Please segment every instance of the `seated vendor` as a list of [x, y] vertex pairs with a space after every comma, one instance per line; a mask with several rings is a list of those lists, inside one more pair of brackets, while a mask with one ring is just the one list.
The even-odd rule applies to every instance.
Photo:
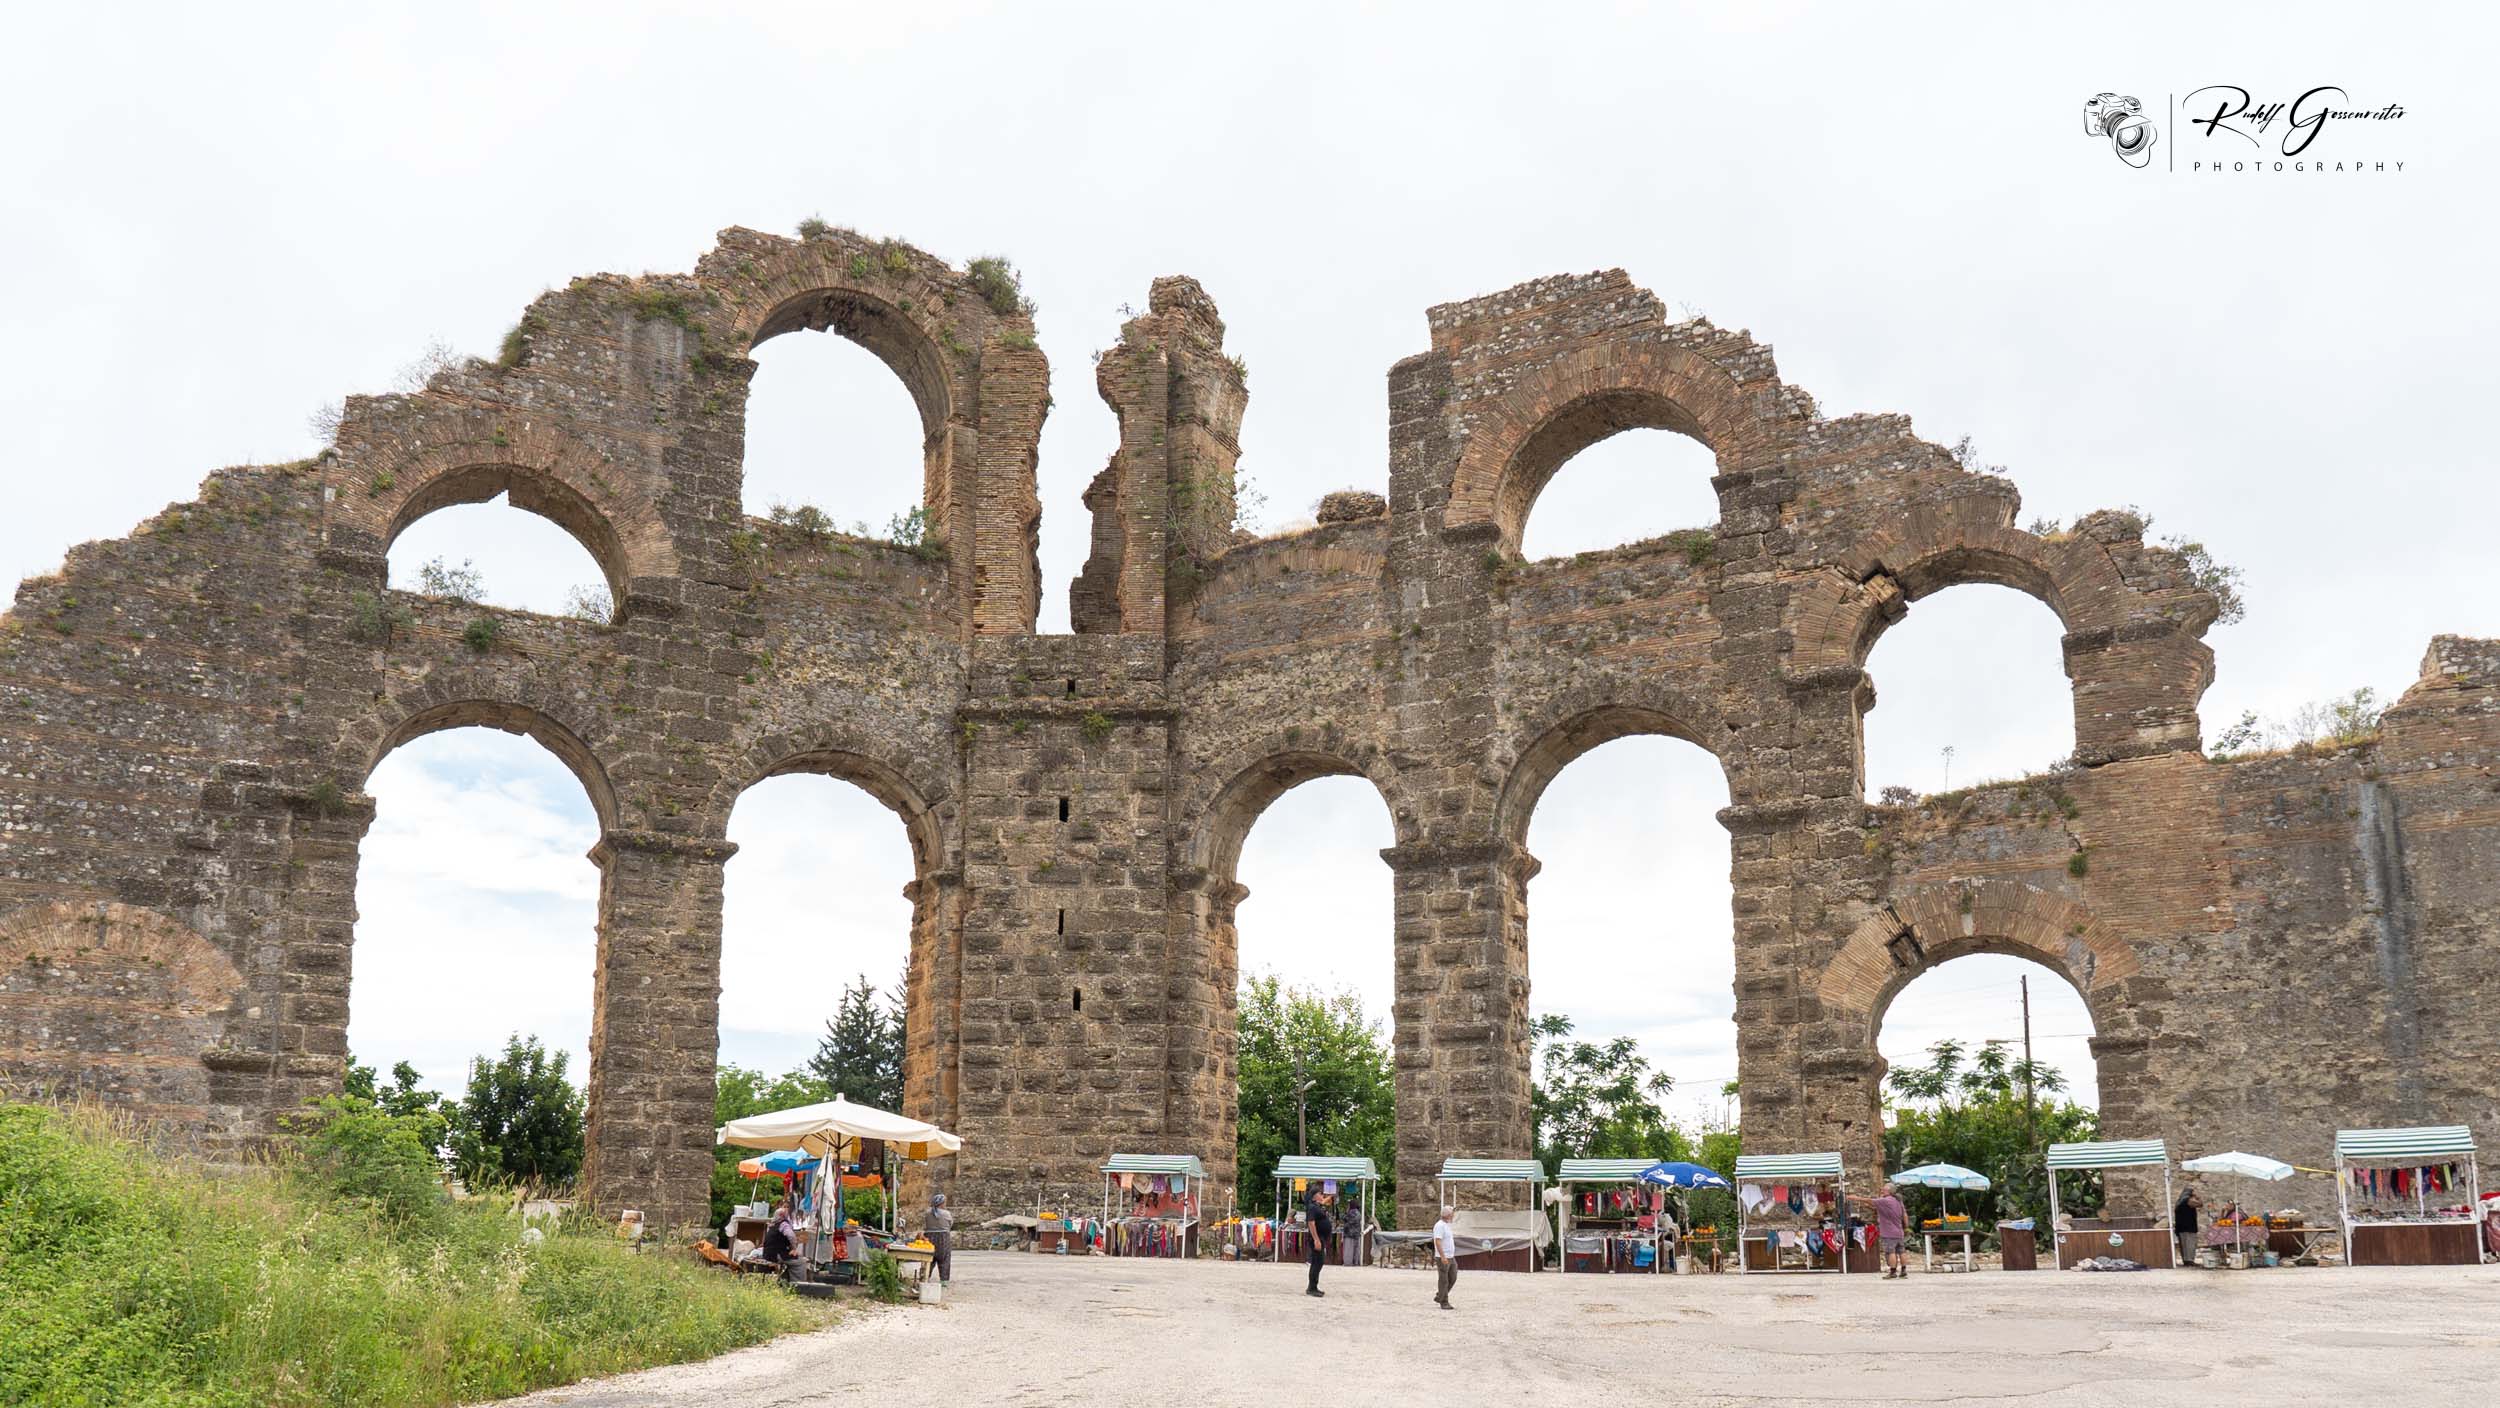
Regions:
[[796, 1245], [796, 1224], [789, 1204], [786, 1199], [775, 1206], [774, 1215], [755, 1260], [777, 1266], [786, 1264], [793, 1255]]

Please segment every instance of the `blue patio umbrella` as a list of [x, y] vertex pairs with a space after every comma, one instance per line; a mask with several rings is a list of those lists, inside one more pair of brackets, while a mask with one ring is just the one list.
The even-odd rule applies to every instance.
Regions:
[[1681, 1189], [1714, 1188], [1733, 1190], [1733, 1186], [1727, 1178], [1710, 1168], [1692, 1163], [1662, 1161], [1642, 1171], [1638, 1178], [1644, 1183]]

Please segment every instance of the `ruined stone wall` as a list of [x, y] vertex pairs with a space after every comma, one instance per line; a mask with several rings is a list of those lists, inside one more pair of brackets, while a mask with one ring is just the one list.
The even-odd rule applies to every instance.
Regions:
[[[1389, 371], [1387, 500], [1338, 497], [1314, 529], [1252, 542], [1228, 533], [1247, 383], [1203, 288], [1164, 278], [1096, 368], [1121, 441], [1084, 496], [1095, 525], [1067, 636], [1036, 636], [1034, 463], [1049, 377], [1020, 301], [911, 247], [830, 230], [799, 242], [731, 229], [690, 275], [582, 279], [530, 307], [504, 360], [449, 368], [417, 394], [350, 399], [334, 449], [300, 465], [229, 470], [125, 540], [75, 549], [61, 575], [25, 583], [0, 630], [0, 1066], [12, 1089], [99, 1094], [215, 1151], [240, 1152], [340, 1074], [353, 965], [355, 875], [372, 766], [411, 737], [474, 723], [530, 734], [575, 770], [603, 829], [587, 1196], [684, 1223], [703, 1203], [718, 1028], [720, 899], [729, 813], [757, 779], [802, 770], [855, 781], [893, 809], [913, 844], [905, 1107], [964, 1133], [965, 1153], [928, 1171], [970, 1214], [1094, 1200], [1109, 1152], [1188, 1152], [1233, 1165], [1237, 862], [1246, 832], [1282, 792], [1321, 775], [1365, 777], [1387, 811], [1402, 1217], [1420, 1216], [1443, 1157], [1527, 1153], [1531, 816], [1548, 782], [1589, 748], [1630, 733], [1668, 734], [1712, 752], [1729, 780], [1741, 1089], [1748, 1148], [1879, 1154], [1877, 1025], [1903, 984], [1963, 952], [2016, 952], [2070, 976], [2092, 1008], [2109, 1133], [2261, 1149], [2318, 1167], [2334, 1126], [2456, 1119], [2500, 1130], [2487, 1072], [2500, 1048], [2480, 1007], [2500, 986], [2500, 645], [2443, 638], [2374, 743], [2218, 765], [2198, 752], [2213, 600], [2127, 516], [2100, 513], [2051, 538], [2018, 531], [2012, 485], [1964, 470], [1895, 415], [1826, 420], [1750, 337], [1665, 313], [1618, 273], [1550, 279], [1430, 311], [1430, 346]], [[1969, 581], [2023, 589], [2058, 613], [2075, 701], [2076, 763], [2058, 774], [1892, 809], [1861, 800], [1867, 650], [1929, 594]], [[756, 342], [809, 329], [852, 338], [886, 360], [920, 408], [933, 543], [906, 549], [740, 512], [741, 427]], [[505, 493], [580, 537], [616, 590], [614, 621], [558, 620], [391, 592], [382, 555], [424, 513]], [[1657, 542], [1531, 564], [1517, 550], [1538, 493], [1580, 448], [1632, 426], [1676, 429], [1713, 448], [1719, 520]]]

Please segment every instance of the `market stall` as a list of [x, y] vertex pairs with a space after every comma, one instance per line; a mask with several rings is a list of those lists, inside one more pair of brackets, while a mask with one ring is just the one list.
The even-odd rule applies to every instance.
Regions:
[[2481, 1203], [2475, 1145], [2468, 1127], [2457, 1125], [2386, 1129], [2337, 1131], [2335, 1146], [2335, 1172], [2347, 1265], [2478, 1265]]
[[[856, 1226], [845, 1210], [845, 1193], [866, 1185], [852, 1167], [865, 1148], [879, 1144], [904, 1158], [930, 1160], [960, 1151], [962, 1139], [928, 1123], [836, 1096], [835, 1100], [735, 1120], [716, 1129], [716, 1144], [813, 1155], [819, 1162], [793, 1186], [801, 1221], [800, 1258], [811, 1274], [824, 1279], [850, 1274], [868, 1254], [890, 1240], [890, 1236]], [[894, 1200], [889, 1188], [885, 1202], [890, 1209]]]
[[1196, 1256], [1201, 1198], [1206, 1175], [1201, 1160], [1194, 1154], [1115, 1154], [1103, 1165], [1104, 1191], [1102, 1222], [1088, 1231], [1094, 1250], [1104, 1255], [1185, 1258]]
[[1367, 1157], [1289, 1156], [1281, 1157], [1275, 1170], [1276, 1216], [1273, 1235], [1269, 1240], [1272, 1261], [1299, 1261], [1308, 1258], [1310, 1229], [1292, 1216], [1309, 1193], [1324, 1192], [1339, 1199], [1333, 1216], [1336, 1226], [1334, 1244], [1325, 1249], [1327, 1261], [1342, 1265], [1369, 1265], [1373, 1259], [1377, 1227], [1373, 1206], [1379, 1177], [1375, 1161]]
[[1923, 1249], [1922, 1270], [1933, 1272], [1935, 1244], [1940, 1238], [1949, 1241], [1958, 1238], [1961, 1245], [1961, 1271], [1976, 1270], [1973, 1220], [1967, 1213], [1956, 1217], [1950, 1209], [1950, 1193], [1954, 1190], [1979, 1191], [1992, 1187], [1990, 1179], [1962, 1166], [1941, 1163], [1921, 1166], [1892, 1175], [1889, 1181], [1895, 1185], [1928, 1187], [1940, 1191], [1939, 1218], [1922, 1220], [1919, 1227]]
[[1564, 1272], [1661, 1272], [1673, 1259], [1673, 1242], [1660, 1240], [1659, 1223], [1670, 1197], [1665, 1186], [1641, 1181], [1644, 1174], [1662, 1163], [1655, 1159], [1562, 1158], [1554, 1183], [1562, 1195], [1557, 1208]]
[[[2214, 1217], [2201, 1232], [2199, 1264], [2237, 1269], [2269, 1263], [2283, 1255], [2278, 1249], [2286, 1237], [2297, 1244], [2296, 1256], [2307, 1251], [2309, 1228], [2273, 1227], [2276, 1220], [2246, 1209], [2236, 1197], [2220, 1216]], [[2231, 1176], [2243, 1185], [2250, 1179], [2273, 1183], [2291, 1177], [2296, 1170], [2288, 1163], [2258, 1155], [2233, 1151], [2181, 1161], [2183, 1172]]]
[[[2058, 1270], [2083, 1259], [2108, 1259], [2131, 1262], [2146, 1268], [2172, 1268], [2177, 1265], [2170, 1213], [2173, 1205], [2170, 1157], [2164, 1139], [2051, 1144], [2046, 1152], [2054, 1263]], [[2163, 1191], [2159, 1205], [2151, 1215], [2126, 1215], [2068, 1219], [2061, 1214], [2058, 1181], [2059, 1173], [2124, 1169], [2147, 1169], [2157, 1166], [2161, 1169]]]
[[1874, 1270], [1879, 1253], [1870, 1230], [1849, 1217], [1843, 1156], [1835, 1152], [1775, 1155], [1739, 1155], [1735, 1170], [1739, 1216], [1738, 1244], [1740, 1272], [1845, 1272]]
[[1534, 1272], [1541, 1261], [1543, 1248], [1551, 1243], [1551, 1225], [1539, 1204], [1546, 1177], [1542, 1164], [1533, 1159], [1493, 1159], [1447, 1158], [1439, 1176], [1439, 1206], [1451, 1207], [1451, 1185], [1520, 1185], [1526, 1192], [1525, 1209], [1459, 1208], [1451, 1217], [1458, 1248], [1457, 1263], [1462, 1270]]
[[1719, 1269], [1720, 1253], [1717, 1225], [1697, 1226], [1686, 1194], [1699, 1189], [1714, 1189], [1734, 1194], [1734, 1184], [1711, 1167], [1681, 1161], [1665, 1161], [1642, 1170], [1639, 1181], [1667, 1192], [1672, 1200], [1673, 1221], [1661, 1221], [1661, 1255], [1669, 1261], [1668, 1270], [1688, 1272], [1705, 1268], [1714, 1272]]

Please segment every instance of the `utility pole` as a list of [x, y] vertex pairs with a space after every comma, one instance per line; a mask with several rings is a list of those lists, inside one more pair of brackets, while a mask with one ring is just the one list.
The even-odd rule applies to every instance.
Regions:
[[2024, 1059], [2023, 1080], [2025, 1097], [2027, 1142], [2031, 1151], [2036, 1154], [2038, 1149], [2034, 1092], [2031, 1025], [2028, 998], [2028, 978], [2026, 973], [2019, 975], [2021, 992]]
[[1305, 1076], [1302, 1054], [1297, 1050], [1294, 1057], [1295, 1095], [1297, 1108], [1297, 1155], [1307, 1155], [1307, 1094], [1315, 1082]]

